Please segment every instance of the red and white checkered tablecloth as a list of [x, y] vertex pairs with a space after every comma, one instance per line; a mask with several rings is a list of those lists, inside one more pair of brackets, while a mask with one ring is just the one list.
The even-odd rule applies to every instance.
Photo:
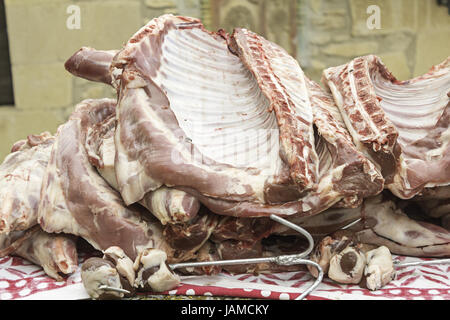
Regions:
[[[246, 274], [238, 275], [232, 275], [224, 273], [214, 276], [183, 276], [181, 285], [175, 289], [164, 293], [168, 295], [193, 295], [280, 299], [284, 300], [295, 299], [314, 281], [307, 271], [282, 273], [257, 275]], [[398, 269], [396, 277], [389, 285], [378, 291], [370, 291], [362, 288], [357, 285], [340, 285], [326, 278], [313, 293], [309, 295], [307, 299], [343, 300], [374, 299], [393, 299], [412, 300], [416, 299], [435, 300], [450, 300], [450, 265], [430, 265], [429, 266], [409, 267]], [[18, 257], [6, 257], [0, 259], [0, 300], [23, 299], [36, 299], [45, 300], [49, 299], [64, 300], [85, 299], [89, 297], [85, 291], [78, 271], [63, 281], [58, 282], [48, 277], [39, 266], [34, 265]], [[405, 261], [418, 261], [420, 258], [397, 257]]]

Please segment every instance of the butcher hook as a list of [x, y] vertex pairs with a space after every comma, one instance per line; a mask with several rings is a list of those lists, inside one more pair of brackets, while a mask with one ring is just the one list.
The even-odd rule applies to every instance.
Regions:
[[303, 292], [296, 300], [302, 300], [314, 290], [315, 290], [322, 280], [324, 275], [323, 271], [319, 264], [305, 258], [310, 254], [314, 247], [314, 241], [311, 235], [304, 229], [295, 224], [273, 214], [269, 218], [302, 234], [308, 241], [308, 248], [301, 253], [289, 255], [282, 255], [273, 257], [259, 258], [239, 259], [223, 260], [203, 262], [193, 262], [170, 264], [169, 266], [172, 270], [180, 268], [189, 268], [196, 267], [215, 266], [236, 265], [265, 263], [272, 263], [284, 266], [305, 264], [315, 267], [318, 271], [318, 276], [312, 285]]
[[398, 260], [396, 260], [392, 263], [394, 263], [394, 267], [399, 268], [413, 266], [433, 265], [439, 265], [446, 264], [450, 264], [450, 259], [434, 259], [430, 260], [421, 261], [411, 262], [401, 262]]
[[[296, 300], [302, 300], [312, 292], [322, 282], [324, 274], [322, 269], [319, 264], [305, 258], [310, 254], [314, 247], [314, 241], [311, 235], [304, 229], [295, 224], [275, 215], [271, 215], [269, 218], [283, 225], [296, 231], [304, 236], [308, 242], [308, 248], [303, 252], [296, 254], [275, 256], [275, 257], [256, 258], [240, 259], [222, 260], [202, 262], [192, 262], [169, 264], [170, 269], [188, 268], [212, 266], [239, 265], [265, 263], [272, 263], [283, 266], [298, 265], [303, 264], [315, 267], [318, 271], [318, 276], [311, 286], [306, 289]], [[129, 294], [129, 290], [102, 285], [98, 289], [109, 291], [115, 291], [121, 293]]]

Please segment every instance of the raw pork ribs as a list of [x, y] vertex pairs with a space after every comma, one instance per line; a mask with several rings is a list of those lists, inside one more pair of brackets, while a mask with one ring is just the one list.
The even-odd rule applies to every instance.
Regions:
[[[306, 227], [316, 237], [325, 236], [362, 216], [356, 235], [365, 241], [384, 245], [401, 254], [439, 256], [449, 255], [449, 235], [446, 230], [414, 221], [399, 213], [411, 203], [430, 212], [448, 225], [448, 205], [450, 178], [449, 127], [450, 58], [420, 77], [407, 81], [397, 81], [376, 56], [359, 57], [347, 64], [324, 70], [324, 89], [306, 76], [295, 59], [279, 46], [246, 29], [235, 29], [232, 33], [207, 31], [198, 19], [167, 14], [154, 19], [135, 33], [120, 50], [103, 51], [86, 47], [79, 49], [64, 65], [73, 75], [112, 86], [117, 91], [117, 99], [88, 99], [79, 103], [66, 123], [62, 124], [54, 136], [46, 133], [17, 142], [0, 168], [0, 255], [17, 254], [44, 266], [45, 271], [55, 279], [72, 272], [77, 264], [76, 239], [82, 238], [99, 251], [119, 246], [125, 255], [136, 261], [150, 248], [164, 250], [169, 263], [191, 260], [204, 261], [242, 257], [259, 257], [300, 251], [302, 240], [268, 218], [273, 213]], [[229, 272], [276, 272], [273, 265], [230, 267]], [[220, 271], [220, 267], [205, 267], [182, 272], [212, 274]], [[411, 199], [407, 204], [386, 197], [388, 188], [397, 198]]]
[[429, 188], [450, 185], [450, 112], [449, 108], [450, 84], [450, 57], [440, 64], [434, 67], [425, 75], [406, 81], [398, 81], [387, 69], [378, 57], [372, 55], [355, 59], [346, 65], [330, 68], [324, 71], [324, 82], [330, 88], [356, 146], [377, 166], [385, 178], [387, 188], [400, 198], [409, 199], [422, 192], [424, 188]]
[[[66, 68], [76, 75], [112, 84], [118, 91], [115, 137], [115, 172], [117, 187], [127, 205], [143, 200], [147, 194], [165, 186], [183, 191], [196, 197], [204, 205], [217, 214], [245, 217], [267, 216], [271, 214], [286, 215], [311, 215], [322, 211], [337, 203], [347, 206], [358, 206], [363, 198], [381, 192], [384, 181], [373, 164], [356, 149], [331, 96], [306, 77], [296, 61], [278, 46], [247, 30], [237, 28], [231, 36], [222, 31], [217, 33], [206, 31], [198, 19], [165, 15], [152, 21], [137, 32], [120, 51], [97, 52], [93, 49], [83, 48], [67, 61]], [[112, 61], [110, 67], [106, 68], [108, 58]]]

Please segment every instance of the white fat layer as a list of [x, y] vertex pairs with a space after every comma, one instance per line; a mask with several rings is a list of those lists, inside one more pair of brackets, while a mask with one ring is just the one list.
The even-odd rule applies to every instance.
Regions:
[[[128, 159], [126, 151], [120, 141], [120, 134], [121, 130], [120, 125], [120, 121], [117, 122], [115, 141], [116, 149], [115, 169], [117, 181], [120, 186], [120, 193], [126, 205], [129, 205], [142, 199], [145, 194], [160, 187], [163, 184], [153, 179], [145, 174], [145, 172], [140, 163], [139, 160], [132, 161]], [[122, 106], [132, 102], [128, 101], [126, 102], [122, 101]], [[132, 176], [133, 183], [128, 183], [128, 182]], [[138, 92], [144, 90], [135, 90]]]
[[[67, 213], [69, 212], [61, 184], [61, 179], [56, 164], [56, 153], [59, 143], [58, 139], [56, 139], [53, 146], [50, 161], [47, 167], [47, 173], [44, 177], [42, 184], [46, 189], [41, 191], [41, 199], [38, 214], [40, 223], [44, 231], [51, 233], [58, 232], [65, 232], [70, 233], [71, 230], [79, 231], [78, 225], [72, 215]], [[51, 184], [48, 178], [53, 177]]]
[[135, 282], [135, 274], [133, 266], [133, 262], [124, 252], [120, 247], [114, 246], [104, 251], [104, 255], [109, 255], [114, 257], [116, 261], [115, 266], [120, 275], [126, 278], [131, 285]]
[[[117, 272], [117, 270], [109, 266], [103, 265], [98, 268], [85, 270], [81, 274], [82, 281], [85, 288], [90, 297], [94, 299], [97, 299], [106, 292], [98, 287], [104, 285], [116, 288], [122, 288], [119, 275]], [[108, 291], [109, 295], [114, 295], [121, 298], [125, 295], [122, 293], [112, 291]]]
[[165, 263], [161, 263], [159, 270], [152, 275], [147, 281], [151, 288], [156, 292], [161, 292], [165, 291], [170, 290], [176, 287], [180, 284], [180, 280], [179, 276], [170, 271], [167, 267]]
[[[168, 223], [173, 222], [173, 217], [171, 216], [171, 212], [175, 212], [179, 213], [184, 212], [182, 200], [186, 197], [186, 193], [182, 191], [174, 189], [168, 190], [170, 189], [162, 187], [154, 192], [151, 198], [151, 204], [152, 212], [160, 221], [164, 225]], [[168, 192], [170, 192], [170, 202], [169, 211], [167, 210], [166, 203], [166, 199], [168, 196]]]
[[[181, 212], [183, 211], [183, 200], [187, 193], [176, 189], [172, 189], [162, 186], [154, 191], [147, 193], [139, 203], [145, 207], [164, 225], [169, 222], [173, 221], [173, 219], [170, 215], [170, 212]], [[97, 168], [100, 174], [114, 189], [118, 190], [118, 185], [114, 167], [115, 151], [114, 136], [103, 140], [100, 152], [102, 156], [103, 168]], [[170, 197], [170, 211], [168, 213], [166, 206], [166, 198]], [[150, 204], [148, 204], [148, 199], [151, 199]]]
[[186, 195], [186, 193], [182, 191], [174, 189], [172, 192], [171, 197], [170, 207], [169, 208], [170, 212], [175, 212], [182, 209], [184, 210], [182, 203]]
[[[141, 265], [143, 266], [139, 271], [136, 279], [135, 286], [139, 287], [139, 286], [143, 287], [146, 281], [155, 292], [160, 292], [169, 290], [179, 285], [180, 279], [178, 275], [177, 275], [167, 268], [166, 261], [167, 259], [167, 255], [164, 251], [156, 249], [150, 249], [144, 251], [135, 262], [134, 267], [136, 270]], [[142, 279], [142, 275], [143, 271], [153, 267], [159, 267], [159, 269], [147, 279]]]
[[118, 190], [118, 184], [114, 168], [115, 160], [115, 149], [114, 136], [104, 139], [100, 149], [100, 153], [102, 157], [103, 164], [103, 168], [97, 168], [102, 177], [116, 190]]
[[0, 166], [0, 221], [4, 224], [2, 232], [7, 233], [14, 230], [25, 230], [37, 223], [38, 213], [32, 201], [39, 202], [40, 197], [41, 183], [45, 173], [50, 156], [52, 144], [42, 144], [32, 148], [23, 146], [21, 150], [8, 155]]
[[143, 267], [147, 269], [152, 267], [159, 266], [163, 261], [164, 263], [167, 259], [167, 255], [164, 251], [156, 249], [149, 249], [141, 255], [140, 259], [140, 263], [144, 266]]
[[364, 275], [366, 276], [366, 284], [368, 289], [372, 290], [376, 290], [380, 289], [389, 283], [393, 278], [395, 274], [392, 258], [391, 254], [389, 250], [386, 246], [382, 246], [378, 248], [367, 252], [366, 254], [367, 264], [364, 271]]
[[[375, 167], [379, 173], [381, 172], [381, 168], [377, 161], [374, 160], [372, 156], [368, 153], [366, 148], [361, 141], [366, 140], [358, 134], [344, 109], [344, 105], [343, 96], [332, 81], [327, 81], [327, 84], [332, 94], [346, 127], [350, 134], [352, 138], [354, 144], [359, 151], [363, 153], [364, 156], [368, 158]], [[327, 73], [324, 74], [327, 75]]]

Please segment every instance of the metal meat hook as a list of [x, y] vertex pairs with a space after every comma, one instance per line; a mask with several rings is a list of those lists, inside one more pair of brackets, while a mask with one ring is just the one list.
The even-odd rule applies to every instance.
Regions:
[[[318, 263], [303, 258], [307, 257], [310, 254], [314, 247], [314, 241], [311, 235], [307, 231], [293, 223], [275, 215], [271, 215], [269, 218], [283, 225], [296, 231], [304, 236], [307, 240], [309, 244], [307, 249], [303, 252], [297, 254], [287, 255], [282, 255], [273, 257], [261, 258], [240, 259], [228, 260], [223, 260], [203, 262], [192, 262], [169, 264], [170, 269], [175, 270], [175, 269], [191, 267], [219, 266], [230, 265], [253, 264], [262, 263], [274, 263], [278, 265], [285, 265], [283, 266], [303, 264], [315, 267], [318, 271], [318, 276], [311, 286], [306, 289], [296, 300], [302, 300], [314, 290], [322, 281], [324, 274], [322, 269]], [[109, 291], [113, 291], [121, 293], [129, 294], [129, 290], [102, 285], [98, 289]]]
[[269, 218], [302, 234], [308, 241], [309, 245], [305, 251], [298, 254], [275, 256], [276, 257], [241, 259], [222, 260], [207, 262], [193, 262], [170, 264], [169, 267], [173, 270], [178, 268], [195, 267], [215, 266], [234, 265], [248, 264], [265, 263], [274, 263], [278, 265], [292, 265], [303, 264], [313, 266], [318, 270], [318, 276], [312, 285], [305, 290], [297, 299], [302, 300], [312, 292], [322, 281], [324, 274], [322, 269], [318, 263], [303, 258], [307, 257], [310, 254], [314, 247], [314, 241], [311, 235], [304, 229], [295, 224], [273, 214]]

